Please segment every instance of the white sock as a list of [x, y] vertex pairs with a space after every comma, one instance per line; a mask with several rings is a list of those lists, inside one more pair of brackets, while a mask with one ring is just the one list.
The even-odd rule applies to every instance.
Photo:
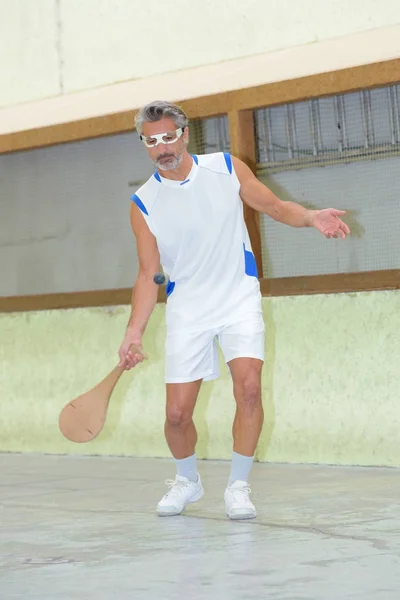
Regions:
[[250, 457], [239, 454], [233, 451], [232, 455], [232, 459], [230, 475], [228, 485], [232, 485], [234, 482], [239, 480], [247, 482], [249, 477], [250, 472], [254, 461], [254, 456]]
[[191, 481], [196, 482], [198, 481], [198, 477], [196, 459], [196, 452], [193, 455], [183, 459], [174, 459], [176, 465], [177, 473], [180, 476], [185, 477]]

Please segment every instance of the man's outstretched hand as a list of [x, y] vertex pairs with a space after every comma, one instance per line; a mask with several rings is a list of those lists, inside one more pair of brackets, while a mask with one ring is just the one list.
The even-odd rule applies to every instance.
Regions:
[[350, 229], [339, 217], [347, 213], [346, 211], [333, 209], [333, 208], [313, 211], [312, 222], [312, 226], [322, 233], [327, 238], [336, 238], [340, 237], [343, 239], [350, 234]]

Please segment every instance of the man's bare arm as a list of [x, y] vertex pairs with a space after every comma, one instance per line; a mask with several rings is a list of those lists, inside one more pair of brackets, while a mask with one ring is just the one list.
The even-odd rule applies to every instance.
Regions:
[[266, 214], [275, 220], [293, 227], [314, 227], [322, 233], [328, 238], [341, 236], [339, 237], [345, 238], [350, 232], [348, 226], [338, 217], [345, 214], [345, 211], [333, 209], [333, 208], [318, 210], [309, 210], [294, 202], [280, 200], [269, 188], [259, 181], [249, 167], [244, 163], [235, 157], [232, 157], [234, 168], [240, 183], [240, 196], [245, 203], [257, 211]]
[[132, 229], [136, 239], [139, 267], [138, 275], [132, 291], [132, 304], [131, 315], [128, 324], [128, 328], [132, 334], [137, 335], [138, 339], [141, 339], [149, 319], [157, 301], [158, 293], [158, 286], [154, 283], [153, 278], [160, 268], [160, 257], [155, 237], [151, 233], [139, 208], [132, 202], [130, 218]]

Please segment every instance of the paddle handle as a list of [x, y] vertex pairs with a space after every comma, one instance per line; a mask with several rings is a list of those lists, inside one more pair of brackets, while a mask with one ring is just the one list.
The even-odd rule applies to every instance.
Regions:
[[[106, 388], [108, 392], [108, 395], [110, 395], [121, 376], [125, 370], [125, 366], [117, 365], [94, 389], [102, 388], [102, 389]], [[130, 346], [130, 350], [142, 354], [146, 358], [147, 358], [142, 352], [140, 348], [133, 344]]]
[[[140, 347], [132, 343], [129, 349], [129, 350], [135, 353], [142, 355], [146, 361], [147, 357], [143, 352]], [[116, 373], [119, 373], [119, 377], [125, 369], [125, 365], [117, 365], [113, 371], [113, 372], [116, 371]]]

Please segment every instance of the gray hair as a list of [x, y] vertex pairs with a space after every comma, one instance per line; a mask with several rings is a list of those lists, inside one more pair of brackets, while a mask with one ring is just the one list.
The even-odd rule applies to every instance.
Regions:
[[177, 128], [182, 128], [188, 126], [188, 118], [184, 111], [178, 105], [164, 101], [154, 101], [141, 108], [135, 116], [135, 124], [137, 132], [140, 134], [142, 133], [143, 124], [146, 122], [156, 122], [164, 118], [172, 118]]

